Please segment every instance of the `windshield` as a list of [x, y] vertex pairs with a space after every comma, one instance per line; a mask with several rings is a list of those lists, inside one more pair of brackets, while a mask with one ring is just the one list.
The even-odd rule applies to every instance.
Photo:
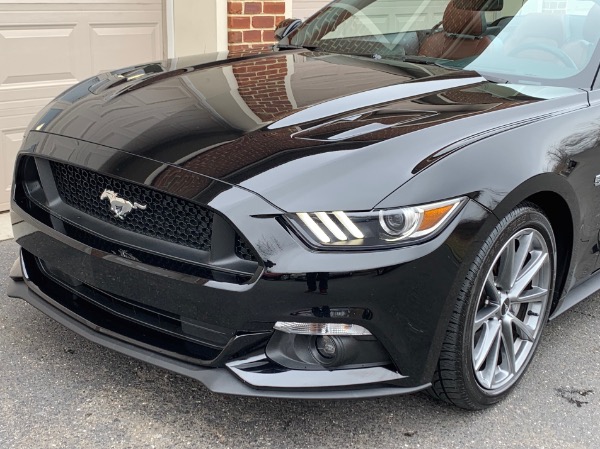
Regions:
[[596, 72], [595, 54], [600, 36], [600, 7], [595, 1], [581, 0], [335, 0], [309, 19], [290, 36], [290, 45], [316, 48], [323, 51], [369, 57], [377, 60], [397, 59], [410, 62], [441, 65], [448, 68], [471, 70], [517, 82], [564, 84], [556, 81], [572, 79], [587, 69]]

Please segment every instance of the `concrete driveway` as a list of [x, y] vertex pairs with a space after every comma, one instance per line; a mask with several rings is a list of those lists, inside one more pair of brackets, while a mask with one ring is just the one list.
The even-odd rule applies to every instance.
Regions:
[[[600, 300], [597, 294], [548, 325], [532, 367], [509, 399], [489, 410], [474, 413], [462, 411], [432, 400], [423, 394], [381, 399], [342, 401], [299, 401], [241, 398], [214, 395], [194, 381], [130, 359], [89, 342], [57, 324], [21, 300], [8, 299], [5, 294], [6, 276], [2, 274], [0, 300], [0, 448], [256, 448], [346, 448], [600, 448]], [[7, 273], [17, 254], [17, 247], [12, 241], [0, 242], [0, 272]]]

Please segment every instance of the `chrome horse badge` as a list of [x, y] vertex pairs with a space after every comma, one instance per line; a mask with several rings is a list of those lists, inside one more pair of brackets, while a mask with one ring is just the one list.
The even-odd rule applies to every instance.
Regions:
[[129, 201], [119, 197], [118, 194], [111, 190], [105, 189], [100, 196], [100, 200], [108, 199], [110, 203], [110, 209], [116, 216], [122, 220], [124, 220], [125, 216], [129, 213], [134, 209], [146, 210], [147, 206], [134, 202], [133, 203]]

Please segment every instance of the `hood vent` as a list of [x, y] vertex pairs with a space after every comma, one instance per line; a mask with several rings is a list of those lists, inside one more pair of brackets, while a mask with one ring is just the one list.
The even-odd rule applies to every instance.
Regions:
[[378, 134], [388, 129], [404, 126], [436, 116], [439, 113], [431, 111], [404, 111], [389, 109], [381, 109], [383, 110], [372, 111], [339, 119], [314, 126], [305, 130], [295, 133], [292, 137], [300, 139], [328, 142], [351, 141], [362, 141], [376, 139]]
[[165, 72], [163, 68], [160, 64], [155, 64], [146, 65], [126, 68], [103, 74], [98, 76], [98, 81], [89, 87], [89, 91], [93, 94], [97, 95], [111, 88], [119, 86], [129, 82], [146, 79], [150, 76]]

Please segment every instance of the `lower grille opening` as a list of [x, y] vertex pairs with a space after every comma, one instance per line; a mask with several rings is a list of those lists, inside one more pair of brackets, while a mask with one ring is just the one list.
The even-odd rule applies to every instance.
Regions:
[[70, 315], [79, 320], [83, 320], [96, 326], [103, 332], [136, 345], [199, 365], [208, 365], [220, 355], [233, 334], [231, 330], [216, 330], [214, 327], [186, 320], [177, 315], [111, 295], [79, 282], [65, 273], [59, 272], [23, 249], [22, 256], [30, 280], [44, 293], [50, 297]]
[[116, 244], [96, 236], [77, 227], [64, 223], [64, 227], [66, 235], [80, 242], [102, 251], [140, 262], [167, 270], [185, 274], [205, 279], [238, 284], [243, 284], [249, 281], [252, 276], [213, 270], [209, 268], [191, 264], [139, 250], [123, 244]]

